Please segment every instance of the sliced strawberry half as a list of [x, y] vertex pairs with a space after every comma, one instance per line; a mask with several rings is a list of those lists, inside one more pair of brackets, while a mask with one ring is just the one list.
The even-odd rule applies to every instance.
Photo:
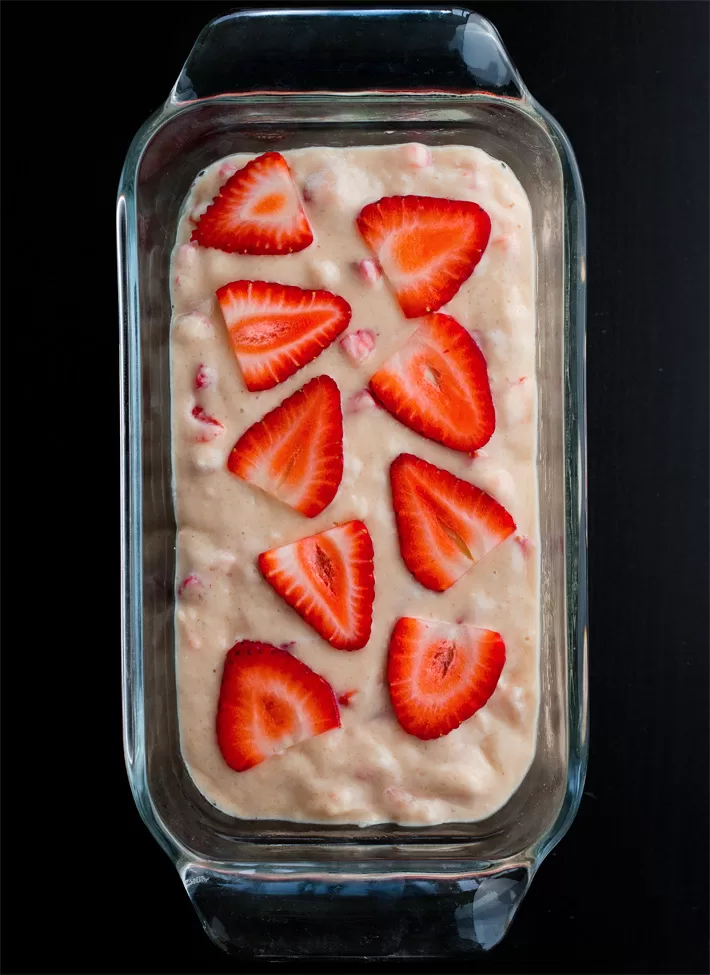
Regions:
[[231, 343], [249, 390], [254, 391], [272, 388], [314, 359], [348, 326], [352, 314], [350, 305], [342, 298], [326, 291], [303, 290], [298, 287], [260, 281], [239, 280], [222, 286], [216, 293], [229, 333]]
[[486, 444], [495, 430], [495, 414], [485, 358], [470, 333], [452, 317], [440, 313], [427, 316], [403, 346], [370, 380], [370, 389], [379, 402], [402, 423], [424, 436], [456, 450], [472, 452]]
[[499, 633], [463, 624], [424, 620], [405, 617], [396, 622], [390, 641], [388, 653], [387, 677], [391, 699], [397, 720], [406, 733], [425, 740], [437, 738], [448, 734], [485, 705], [495, 690], [505, 663], [505, 645]]
[[487, 246], [491, 229], [490, 217], [480, 206], [471, 202], [419, 196], [393, 196], [383, 198], [364, 207], [356, 221], [360, 233], [377, 258], [394, 291], [404, 315], [408, 318], [419, 317], [435, 311], [452, 299], [462, 285], [471, 275]]
[[408, 569], [423, 586], [435, 591], [445, 591], [488, 553], [516, 530], [515, 522], [505, 508], [479, 488], [411, 454], [401, 454], [393, 462], [390, 470], [393, 502], [402, 557]]
[[241, 641], [229, 650], [225, 660], [216, 719], [217, 742], [226, 763], [235, 771], [242, 772], [298, 743], [340, 726], [340, 715], [333, 691], [328, 682], [291, 654], [268, 643]]
[[232, 253], [255, 255], [282, 255], [303, 250], [313, 242], [313, 235], [299, 198], [288, 164], [282, 155], [276, 152], [268, 152], [250, 161], [228, 179], [201, 217], [190, 238], [201, 245]]
[[343, 475], [343, 431], [340, 393], [336, 383], [329, 376], [320, 376], [313, 379], [247, 430], [234, 445], [226, 465], [233, 474], [265, 491], [309, 517], [318, 515], [335, 497]]
[[364, 647], [370, 638], [374, 592], [373, 549], [369, 532], [361, 521], [352, 521], [282, 547], [260, 554], [258, 564], [264, 578], [287, 603], [311, 626], [336, 649], [355, 650]]

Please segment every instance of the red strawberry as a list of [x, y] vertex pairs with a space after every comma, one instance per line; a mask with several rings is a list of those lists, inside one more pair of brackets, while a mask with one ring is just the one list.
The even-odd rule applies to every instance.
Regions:
[[336, 383], [328, 376], [320, 376], [313, 379], [247, 430], [233, 447], [227, 462], [228, 469], [238, 477], [253, 484], [309, 517], [318, 515], [335, 497], [343, 475], [343, 433], [340, 394]]
[[368, 329], [362, 329], [346, 335], [340, 340], [340, 345], [343, 351], [353, 363], [360, 364], [371, 355], [375, 348], [376, 340], [375, 333]]
[[216, 248], [226, 252], [256, 255], [281, 255], [303, 250], [313, 242], [313, 235], [302, 206], [286, 160], [278, 152], [268, 152], [250, 161], [227, 180], [198, 222], [191, 239], [204, 247]]
[[260, 554], [258, 564], [263, 576], [282, 598], [299, 613], [308, 624], [337, 649], [354, 650], [364, 647], [370, 636], [374, 595], [373, 550], [367, 527], [361, 521], [352, 521], [283, 547]]
[[485, 250], [490, 236], [491, 222], [487, 213], [475, 203], [448, 199], [415, 196], [395, 196], [383, 198], [364, 207], [357, 219], [358, 229], [377, 259], [392, 287], [406, 318], [418, 317], [435, 311], [452, 299], [464, 282], [469, 278]]
[[195, 375], [195, 388], [199, 390], [200, 389], [210, 388], [214, 386], [216, 381], [216, 370], [213, 368], [200, 363]]
[[426, 317], [404, 345], [370, 380], [370, 389], [379, 402], [402, 423], [424, 436], [456, 450], [471, 452], [481, 448], [491, 437], [495, 428], [495, 411], [491, 394], [485, 358], [468, 331], [449, 315], [434, 314]]
[[216, 293], [229, 333], [233, 350], [238, 360], [248, 389], [254, 391], [272, 388], [314, 359], [349, 325], [352, 312], [349, 304], [342, 298], [325, 291], [306, 291], [297, 287], [259, 281], [239, 280], [221, 287]]
[[227, 764], [237, 772], [244, 771], [296, 744], [334, 728], [340, 727], [340, 715], [331, 686], [305, 664], [287, 652], [269, 644], [244, 640], [236, 644], [228, 651], [225, 661], [220, 691], [216, 723], [218, 745]]
[[510, 514], [495, 500], [477, 487], [411, 454], [401, 454], [392, 463], [390, 472], [394, 507], [402, 557], [408, 569], [423, 586], [435, 591], [445, 591], [483, 557], [515, 531], [516, 526]]
[[345, 412], [350, 414], [362, 412], [377, 408], [377, 404], [371, 395], [367, 390], [362, 389], [353, 394], [348, 400], [345, 406]]
[[390, 695], [397, 720], [405, 732], [423, 740], [438, 738], [449, 733], [485, 705], [495, 690], [505, 663], [505, 645], [499, 633], [463, 624], [423, 620], [405, 617], [396, 622], [389, 644], [387, 674]]
[[382, 276], [382, 272], [377, 261], [370, 258], [366, 258], [356, 263], [354, 267], [356, 272], [360, 279], [370, 285], [374, 285], [379, 281]]
[[201, 405], [195, 405], [191, 412], [192, 417], [201, 425], [200, 429], [200, 433], [197, 439], [201, 442], [206, 442], [220, 435], [224, 428], [223, 424], [209, 413]]
[[199, 575], [193, 572], [187, 575], [178, 588], [178, 597], [191, 596], [202, 598], [204, 593], [205, 584]]

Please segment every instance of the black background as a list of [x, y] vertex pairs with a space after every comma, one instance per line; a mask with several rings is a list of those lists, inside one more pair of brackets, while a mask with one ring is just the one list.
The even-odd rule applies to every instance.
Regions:
[[[462, 970], [508, 973], [708, 973], [708, 50], [709, 6], [704, 3], [482, 3], [476, 6], [496, 24], [531, 91], [565, 128], [578, 156], [588, 204], [588, 332], [591, 657], [591, 755], [585, 797], [571, 832], [545, 862], [502, 947]], [[204, 936], [173, 868], [138, 818], [125, 777], [121, 747], [119, 686], [117, 348], [113, 207], [123, 157], [137, 128], [164, 99], [200, 27], [230, 5], [210, 2], [38, 3], [3, 3], [3, 496], [6, 551], [3, 566], [3, 971], [10, 973], [164, 973], [253, 972], [259, 967], [224, 957]], [[29, 502], [33, 528], [12, 540]]]

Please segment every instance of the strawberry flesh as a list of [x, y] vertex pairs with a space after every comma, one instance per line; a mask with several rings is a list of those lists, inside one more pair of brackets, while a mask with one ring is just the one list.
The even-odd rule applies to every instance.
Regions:
[[369, 257], [358, 262], [355, 266], [356, 271], [358, 275], [362, 280], [370, 285], [376, 284], [382, 276], [382, 271], [377, 262]]
[[402, 557], [408, 569], [421, 585], [435, 591], [445, 591], [488, 553], [516, 530], [515, 522], [505, 508], [479, 488], [411, 454], [401, 454], [393, 461], [390, 471], [393, 502]]
[[450, 301], [473, 272], [487, 246], [491, 229], [490, 217], [480, 206], [471, 202], [419, 196], [393, 196], [383, 198], [364, 207], [357, 219], [357, 225], [361, 235], [375, 255], [394, 291], [404, 315], [408, 318], [420, 317], [435, 311]]
[[355, 650], [363, 648], [370, 638], [374, 592], [373, 549], [369, 531], [361, 521], [352, 521], [279, 548], [262, 553], [258, 560], [259, 569], [266, 580], [285, 601], [312, 627], [336, 649]]
[[204, 589], [204, 583], [200, 576], [195, 573], [190, 573], [185, 578], [180, 585], [178, 589], [178, 596], [183, 597], [187, 595], [201, 595]]
[[378, 401], [402, 423], [420, 434], [455, 450], [471, 452], [481, 448], [491, 437], [495, 428], [495, 412], [485, 359], [470, 333], [452, 317], [440, 313], [427, 316], [401, 349], [384, 364], [370, 379], [370, 389]]
[[197, 438], [199, 442], [207, 442], [220, 435], [224, 428], [223, 424], [217, 419], [207, 412], [200, 404], [194, 406], [191, 412], [192, 417], [199, 423], [201, 432]]
[[230, 472], [270, 494], [308, 517], [315, 517], [329, 505], [337, 493], [343, 474], [343, 432], [340, 393], [334, 380], [328, 376], [320, 376], [313, 379], [247, 430], [234, 445], [226, 464]]
[[340, 346], [347, 357], [355, 364], [360, 364], [366, 360], [372, 353], [375, 349], [376, 339], [375, 333], [368, 329], [362, 329], [346, 335], [340, 340]]
[[348, 399], [345, 406], [345, 412], [349, 414], [358, 413], [377, 408], [377, 404], [371, 395], [367, 390], [359, 390]]
[[333, 690], [327, 681], [287, 651], [266, 643], [242, 641], [233, 646], [226, 655], [220, 690], [216, 721], [217, 741], [224, 760], [234, 771], [243, 772], [294, 745], [340, 726], [340, 716]]
[[216, 380], [216, 371], [212, 368], [201, 363], [198, 367], [195, 376], [195, 390], [204, 389], [214, 387]]
[[229, 177], [207, 209], [200, 217], [191, 239], [202, 246], [219, 249], [226, 252], [254, 255], [283, 255], [303, 250], [313, 242], [313, 235], [299, 198], [288, 164], [280, 153], [269, 152], [250, 161], [242, 168]]
[[405, 732], [423, 740], [435, 739], [448, 734], [484, 706], [495, 691], [505, 663], [505, 645], [499, 633], [467, 625], [404, 617], [396, 621], [388, 649], [387, 678], [391, 700], [397, 720]]
[[216, 293], [228, 330], [232, 348], [239, 363], [247, 388], [252, 391], [269, 389], [282, 382], [319, 355], [348, 326], [352, 314], [350, 305], [342, 298], [326, 291], [303, 290], [297, 287], [259, 281], [238, 280], [221, 287]]

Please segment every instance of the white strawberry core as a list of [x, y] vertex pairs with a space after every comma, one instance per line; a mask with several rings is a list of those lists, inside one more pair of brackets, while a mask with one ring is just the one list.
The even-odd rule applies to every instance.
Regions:
[[248, 199], [241, 209], [239, 216], [244, 220], [261, 224], [267, 227], [288, 224], [296, 218], [300, 209], [300, 203], [291, 182], [277, 169], [259, 176], [256, 186], [250, 190]]

